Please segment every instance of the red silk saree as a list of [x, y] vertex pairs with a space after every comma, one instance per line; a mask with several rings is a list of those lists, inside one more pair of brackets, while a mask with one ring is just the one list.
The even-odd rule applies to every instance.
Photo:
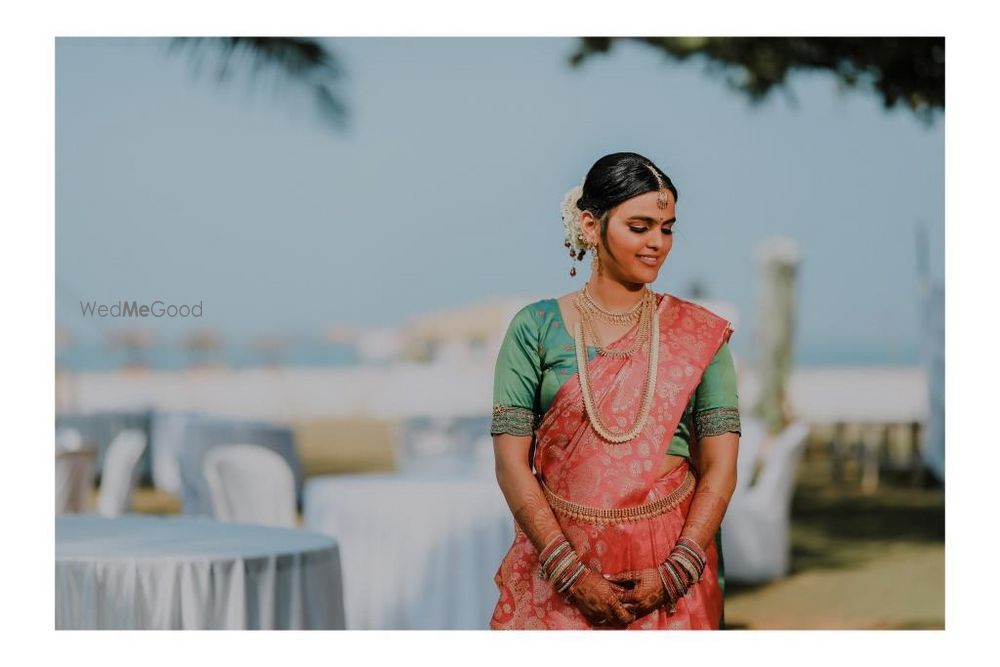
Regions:
[[[632, 440], [619, 444], [606, 443], [593, 429], [584, 408], [578, 375], [563, 383], [534, 433], [533, 466], [564, 533], [584, 563], [600, 574], [612, 575], [656, 566], [668, 556], [681, 532], [692, 500], [698, 472], [686, 460], [658, 479], [657, 474], [686, 405], [709, 363], [732, 331], [729, 322], [700, 306], [665, 293], [658, 297], [657, 314], [660, 326], [657, 380], [652, 409], [642, 431]], [[494, 576], [500, 595], [489, 626], [494, 629], [593, 629], [586, 617], [540, 576], [537, 549], [515, 524], [515, 540]], [[640, 409], [649, 358], [644, 348], [626, 359], [597, 355], [587, 366], [595, 403], [605, 425], [623, 430], [633, 424]], [[705, 549], [709, 559], [701, 580], [690, 587], [672, 615], [664, 607], [636, 620], [628, 629], [719, 629], [723, 610], [723, 598], [718, 579], [719, 557], [717, 539]], [[627, 348], [638, 331], [637, 327], [607, 347], [611, 349]], [[638, 515], [630, 514], [629, 509], [659, 501], [659, 510]], [[574, 509], [602, 511], [608, 518], [599, 519]]]

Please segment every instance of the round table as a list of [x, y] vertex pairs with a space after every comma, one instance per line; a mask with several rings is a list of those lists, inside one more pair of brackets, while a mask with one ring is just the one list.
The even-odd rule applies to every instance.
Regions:
[[348, 629], [486, 629], [499, 595], [493, 576], [514, 539], [514, 520], [493, 475], [473, 476], [426, 473], [370, 474], [318, 476], [307, 479], [303, 493], [304, 527], [336, 537], [343, 550], [345, 601]]
[[132, 514], [114, 518], [85, 515], [69, 515], [56, 517], [55, 599], [57, 629], [343, 629], [345, 625], [339, 546], [333, 538], [304, 530], [219, 522], [206, 517], [153, 516]]

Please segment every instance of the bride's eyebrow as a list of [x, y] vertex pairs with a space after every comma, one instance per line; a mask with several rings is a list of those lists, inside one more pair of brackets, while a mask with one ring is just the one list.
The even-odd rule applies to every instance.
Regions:
[[[627, 221], [634, 220], [653, 224], [657, 224], [657, 220], [653, 218], [646, 216], [631, 216], [625, 220]], [[661, 224], [676, 223], [676, 216], [672, 217], [672, 218], [664, 220]]]

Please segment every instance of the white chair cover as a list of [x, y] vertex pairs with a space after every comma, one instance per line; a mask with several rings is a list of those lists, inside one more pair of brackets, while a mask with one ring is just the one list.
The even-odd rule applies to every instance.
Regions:
[[728, 507], [721, 529], [726, 580], [750, 582], [766, 582], [786, 575], [789, 569], [790, 553], [790, 540], [789, 536], [791, 505], [797, 467], [808, 436], [808, 425], [797, 422], [790, 425], [776, 437], [763, 461], [763, 468], [753, 486], [745, 486], [739, 482]]
[[55, 514], [78, 513], [86, 513], [92, 511], [91, 494], [91, 488], [96, 468], [96, 452], [85, 450], [57, 452], [55, 460]]
[[296, 527], [296, 498], [294, 477], [283, 457], [266, 447], [248, 444], [217, 445], [206, 453], [203, 470], [211, 500], [213, 515], [217, 520], [281, 527]]
[[136, 429], [125, 429], [118, 434], [109, 445], [105, 455], [102, 471], [100, 491], [97, 503], [98, 514], [108, 517], [120, 516], [128, 511], [132, 495], [138, 481], [140, 459], [147, 445], [147, 438], [143, 431]]
[[741, 416], [741, 434], [738, 451], [737, 472], [737, 491], [749, 488], [753, 479], [754, 469], [760, 455], [760, 448], [767, 435], [765, 425], [757, 418], [746, 416]]
[[210, 494], [203, 473], [206, 454], [214, 447], [236, 443], [252, 444], [268, 448], [282, 456], [294, 475], [297, 503], [302, 483], [301, 467], [295, 447], [293, 431], [289, 426], [257, 421], [227, 419], [192, 413], [169, 413], [153, 412], [151, 419], [151, 438], [150, 442], [153, 480], [155, 486], [181, 497], [184, 515], [212, 515], [213, 509]]
[[84, 513], [90, 510], [90, 490], [94, 474], [96, 452], [84, 449], [84, 442], [81, 432], [75, 428], [63, 427], [55, 430], [55, 514]]
[[55, 448], [57, 453], [67, 451], [77, 451], [83, 448], [83, 440], [82, 435], [78, 429], [70, 427], [62, 427], [56, 429], [55, 436]]

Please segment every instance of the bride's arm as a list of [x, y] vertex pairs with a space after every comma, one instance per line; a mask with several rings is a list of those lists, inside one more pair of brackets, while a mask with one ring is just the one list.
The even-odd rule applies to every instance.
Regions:
[[738, 380], [734, 361], [727, 341], [732, 332], [731, 326], [725, 333], [725, 339], [707, 369], [695, 393], [694, 433], [698, 443], [694, 453], [699, 479], [685, 525], [680, 535], [693, 539], [703, 550], [708, 548], [720, 526], [729, 502], [736, 487], [737, 459], [740, 434]]
[[[503, 433], [493, 435], [496, 473], [497, 480], [518, 525], [540, 554], [551, 543], [564, 539], [562, 530], [536, 478], [531, 470], [529, 458], [532, 436], [517, 436]], [[588, 568], [571, 586], [571, 600], [591, 622], [596, 624], [609, 622], [613, 625], [627, 625], [635, 620], [635, 616], [624, 608], [620, 599], [622, 590]]]
[[535, 547], [539, 553], [554, 539], [562, 535], [562, 530], [542, 491], [541, 487], [531, 470], [529, 458], [532, 436], [518, 436], [504, 433], [493, 435], [496, 478], [516, 522]]
[[699, 440], [697, 462], [700, 474], [693, 498], [681, 535], [694, 540], [704, 549], [708, 548], [720, 526], [729, 502], [736, 487], [736, 467], [739, 439], [739, 434], [731, 432], [703, 437]]

